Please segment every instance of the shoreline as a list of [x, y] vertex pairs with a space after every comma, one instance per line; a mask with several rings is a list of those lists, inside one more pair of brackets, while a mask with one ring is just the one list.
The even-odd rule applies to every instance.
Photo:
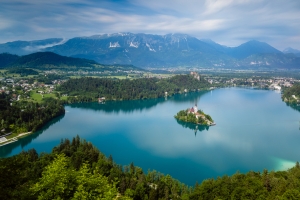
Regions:
[[11, 143], [18, 141], [18, 138], [20, 138], [24, 136], [28, 135], [32, 133], [32, 131], [28, 132], [21, 133], [14, 137], [8, 139], [4, 136], [5, 137], [1, 137], [6, 139], [4, 141], [0, 141], [0, 147], [3, 146], [4, 146]]
[[217, 124], [215, 123], [214, 122], [210, 124], [206, 124], [196, 123], [186, 121], [177, 119], [178, 118], [174, 118], [176, 119], [183, 122], [187, 123], [196, 124], [194, 125], [208, 126], [214, 126]]
[[[32, 133], [32, 131], [29, 132], [21, 133], [16, 136], [12, 138], [8, 139], [6, 137], [2, 137], [7, 139], [4, 141], [0, 141], [0, 147], [17, 141], [17, 139], [28, 135]], [[208, 91], [206, 92], [211, 91], [216, 89], [227, 88], [225, 87], [210, 87], [212, 88], [199, 89], [194, 91], [182, 92], [178, 92], [171, 95], [168, 95], [168, 97], [171, 97], [175, 95], [181, 95], [187, 93], [199, 92]], [[99, 102], [96, 100], [94, 101], [82, 102], [78, 101], [70, 103], [64, 103], [63, 106], [70, 105], [78, 103], [92, 103]], [[127, 101], [142, 100], [155, 99], [164, 98], [163, 96], [161, 97], [150, 98], [140, 99], [132, 99], [124, 100]], [[216, 125], [216, 123], [208, 124], [210, 125], [206, 124], [192, 123], [194, 124], [206, 126], [212, 126]], [[123, 99], [115, 99], [113, 100], [109, 99], [111, 100], [106, 100], [101, 102], [101, 103], [105, 102], [114, 101], [124, 101]], [[248, 88], [255, 89], [265, 89], [263, 88], [250, 87]], [[243, 89], [243, 86], [232, 86], [235, 87], [242, 87]], [[186, 121], [181, 120], [181, 121], [186, 122]], [[270, 90], [268, 89], [267, 89], [265, 90]], [[190, 123], [189, 121], [188, 123]]]

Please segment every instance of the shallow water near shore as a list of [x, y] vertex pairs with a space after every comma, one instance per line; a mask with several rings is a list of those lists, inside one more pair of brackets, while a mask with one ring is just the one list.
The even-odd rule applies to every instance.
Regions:
[[[105, 104], [91, 103], [72, 104], [65, 107], [66, 111], [65, 115], [54, 119], [42, 129], [13, 143], [0, 147], [0, 157], [7, 157], [17, 154], [23, 150], [34, 148], [39, 152], [50, 152], [53, 147], [59, 144], [62, 138], [67, 138], [71, 139], [77, 135], [86, 140], [91, 142], [102, 152], [107, 156], [112, 155], [115, 162], [124, 165], [133, 164], [143, 168], [146, 173], [148, 169], [154, 169], [165, 174], [169, 174], [175, 178], [189, 185], [194, 185], [196, 181], [200, 182], [205, 179], [225, 175], [231, 175], [237, 171], [246, 172], [251, 170], [260, 171], [264, 169], [273, 170], [283, 170], [294, 166], [295, 162], [300, 160], [299, 156], [300, 128], [299, 130], [300, 113], [282, 101], [279, 93], [275, 91], [239, 88], [225, 88], [210, 91], [177, 95], [167, 98], [130, 101], [106, 102]], [[178, 111], [192, 107], [195, 103], [216, 122], [216, 126], [207, 127], [185, 123], [176, 120], [174, 116]]]

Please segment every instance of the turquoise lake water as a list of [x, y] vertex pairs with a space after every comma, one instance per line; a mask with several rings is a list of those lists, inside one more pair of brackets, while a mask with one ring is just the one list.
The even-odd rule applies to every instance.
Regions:
[[[180, 95], [176, 95], [167, 99], [158, 99], [131, 101], [108, 102], [104, 104], [94, 103], [76, 104], [65, 106], [66, 114], [51, 121], [41, 130], [12, 144], [0, 147], [0, 157], [7, 157], [17, 154], [23, 150], [34, 148], [39, 152], [51, 152], [52, 148], [60, 143], [61, 138], [67, 138], [71, 139], [77, 135], [93, 143], [102, 152], [107, 156], [112, 155], [115, 162], [124, 165], [133, 164], [143, 168], [146, 173], [148, 169], [154, 169], [165, 174], [169, 174], [173, 177], [189, 185], [194, 185], [196, 181], [200, 182], [205, 179], [218, 177], [225, 174], [230, 175], [238, 171], [245, 172], [252, 170], [256, 171], [269, 170], [283, 170], [294, 166], [295, 162], [300, 160], [300, 123], [300, 112], [282, 102], [279, 93], [275, 91], [239, 88], [224, 88], [207, 92], [191, 93]], [[210, 127], [198, 126], [176, 121], [174, 115], [179, 111], [193, 106], [196, 102], [198, 107], [213, 118], [217, 125]]]

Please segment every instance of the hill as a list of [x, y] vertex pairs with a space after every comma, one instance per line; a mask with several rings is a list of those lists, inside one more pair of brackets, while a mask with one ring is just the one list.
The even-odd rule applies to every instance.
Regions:
[[50, 52], [39, 52], [27, 55], [21, 57], [14, 62], [9, 65], [9, 67], [22, 67], [26, 68], [43, 69], [51, 69], [76, 68], [93, 68], [93, 66], [98, 64], [94, 61], [84, 59], [65, 57], [67, 56], [61, 56], [57, 54]]
[[26, 55], [31, 53], [40, 51], [48, 47], [55, 46], [55, 45], [60, 44], [64, 41], [62, 38], [50, 38], [48, 39], [43, 40], [23, 41], [17, 41], [9, 42], [2, 44], [0, 44], [0, 53], [8, 53], [20, 55]]
[[2, 53], [1, 55], [0, 53], [0, 69], [3, 68], [4, 68], [9, 65], [16, 61], [19, 57], [19, 56], [6, 53]]
[[253, 55], [262, 54], [281, 54], [283, 53], [266, 43], [257, 41], [255, 40], [251, 40], [237, 47], [231, 48], [227, 48], [227, 54], [235, 58], [239, 59], [243, 59]]
[[21, 67], [36, 68], [47, 68], [62, 67], [66, 66], [83, 67], [91, 67], [97, 63], [94, 61], [84, 59], [72, 58], [64, 56], [61, 56], [57, 54], [50, 52], [37, 52], [39, 53], [35, 53], [27, 55], [21, 57], [11, 64], [10, 63], [10, 67], [17, 67], [23, 66]]
[[44, 70], [58, 69], [61, 70], [72, 70], [103, 71], [107, 70], [111, 71], [124, 70], [142, 70], [138, 68], [131, 65], [114, 65], [116, 66], [108, 65], [102, 65], [92, 60], [62, 56], [52, 52], [39, 52], [19, 57], [8, 54], [0, 54], [0, 59], [7, 60], [9, 59], [12, 62], [6, 62], [9, 63], [5, 65], [1, 68], [28, 68]]

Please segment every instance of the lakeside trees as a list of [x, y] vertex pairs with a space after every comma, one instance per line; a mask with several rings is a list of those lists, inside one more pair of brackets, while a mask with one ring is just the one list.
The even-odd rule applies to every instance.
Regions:
[[178, 120], [191, 123], [205, 125], [209, 125], [213, 124], [214, 121], [212, 120], [211, 116], [206, 114], [201, 110], [197, 110], [196, 113], [189, 111], [189, 109], [185, 110], [182, 110], [177, 113], [174, 117]]
[[39, 104], [37, 103], [20, 101], [10, 105], [9, 96], [4, 93], [0, 94], [0, 113], [1, 129], [0, 136], [8, 132], [18, 133], [31, 131], [35, 131], [47, 122], [55, 117], [56, 117], [65, 113], [64, 107], [61, 102], [52, 98], [48, 98], [43, 102]]
[[97, 101], [97, 98], [104, 97], [108, 100], [124, 100], [143, 99], [164, 97], [166, 95], [166, 91], [170, 95], [181, 92], [188, 91], [196, 91], [199, 89], [207, 89], [210, 85], [207, 81], [203, 80], [196, 80], [193, 76], [189, 75], [178, 75], [167, 79], [147, 78], [143, 78], [131, 80], [126, 79], [124, 80], [118, 80], [98, 78], [91, 78], [89, 77], [77, 79], [71, 79], [61, 85], [57, 90], [64, 94], [68, 94], [68, 102], [72, 103], [75, 102], [84, 102]]
[[149, 171], [146, 175], [141, 168], [137, 167], [132, 163], [127, 166], [122, 166], [115, 163], [110, 155], [109, 159], [101, 153], [92, 144], [80, 139], [78, 136], [71, 141], [67, 139], [61, 141], [60, 145], [54, 148], [52, 153], [38, 155], [35, 150], [30, 150], [9, 158], [0, 158], [0, 175], [1, 179], [0, 186], [0, 199], [97, 199], [115, 199], [118, 195], [119, 199], [181, 199], [182, 196], [186, 196], [190, 193], [190, 188], [169, 176], [155, 171]]
[[294, 103], [298, 102], [298, 101], [300, 97], [300, 84], [294, 84], [293, 86], [289, 88], [285, 88], [283, 91], [282, 98], [283, 100], [289, 102]]
[[168, 175], [164, 175], [156, 171], [149, 171], [145, 174], [142, 169], [131, 164], [127, 166], [122, 166], [115, 163], [110, 155], [108, 158], [92, 145], [92, 144], [81, 139], [78, 136], [71, 141], [67, 139], [62, 140], [60, 144], [54, 148], [50, 154], [44, 153], [38, 155], [34, 149], [24, 151], [17, 155], [7, 158], [0, 158], [0, 191], [0, 199], [101, 199], [115, 199], [118, 195], [118, 199], [132, 199], [136, 200], [143, 199], [188, 199], [192, 200], [237, 199], [300, 199], [300, 166], [298, 161], [294, 167], [286, 171], [270, 171], [257, 172], [251, 171], [245, 174], [238, 172], [231, 176], [224, 175], [215, 179], [209, 179], [205, 180], [200, 184], [196, 183], [194, 187], [189, 187]]
[[[64, 83], [57, 89], [60, 94], [68, 94], [68, 98], [67, 101], [59, 100], [52, 98], [44, 98], [41, 103], [36, 103], [29, 101], [15, 101], [11, 106], [11, 101], [12, 95], [8, 95], [4, 93], [0, 93], [0, 114], [1, 130], [0, 135], [11, 132], [18, 133], [31, 131], [35, 131], [51, 119], [64, 113], [63, 103], [88, 102], [97, 101], [99, 97], [105, 97], [106, 100], [124, 100], [143, 99], [164, 97], [166, 94], [171, 95], [185, 91], [195, 91], [208, 88], [210, 84], [203, 79], [199, 80], [190, 75], [178, 75], [167, 79], [145, 78], [130, 80], [119, 80], [87, 77], [78, 79], [71, 79]], [[61, 77], [56, 75], [49, 75], [38, 78], [45, 83], [51, 83], [52, 79]], [[14, 99], [16, 99], [16, 94], [12, 94], [15, 95]]]

